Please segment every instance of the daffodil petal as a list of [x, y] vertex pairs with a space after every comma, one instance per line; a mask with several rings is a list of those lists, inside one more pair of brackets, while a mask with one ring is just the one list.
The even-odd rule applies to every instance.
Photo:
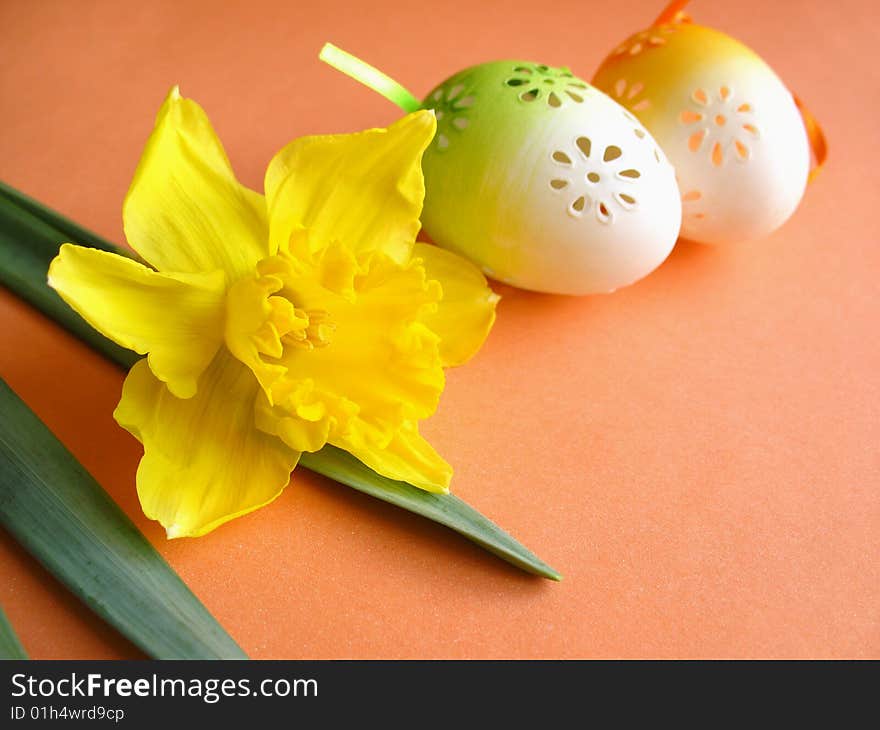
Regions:
[[422, 154], [434, 135], [436, 124], [432, 111], [419, 111], [405, 117], [386, 129], [375, 129], [353, 134], [306, 137], [295, 140], [278, 153], [267, 168], [265, 183], [270, 222], [270, 247], [273, 253], [288, 250], [293, 235], [304, 228], [309, 230], [311, 242], [319, 244], [337, 240], [359, 255], [380, 251], [402, 264], [407, 261], [420, 226], [419, 220], [424, 196], [424, 183], [420, 165]]
[[218, 270], [209, 273], [185, 274], [158, 273], [124, 256], [65, 243], [49, 267], [48, 282], [66, 302], [97, 330], [122, 346], [148, 356], [149, 368], [179, 398], [191, 398], [196, 392], [198, 378], [209, 365], [223, 340], [225, 274]]
[[251, 371], [222, 350], [203, 375], [197, 396], [185, 400], [176, 398], [152, 374], [144, 361], [137, 362], [126, 379], [121, 400], [114, 414], [117, 422], [142, 442], [145, 452], [137, 471], [137, 488], [143, 510], [149, 518], [158, 520], [165, 528], [169, 538], [203, 535], [227, 521], [252, 511], [274, 500], [287, 484], [300, 455], [277, 438], [258, 431], [254, 425], [254, 403], [261, 391]]
[[500, 297], [490, 289], [485, 278], [478, 268], [468, 261], [453, 253], [429, 244], [416, 243], [413, 255], [423, 261], [427, 278], [439, 281], [444, 292], [436, 310], [422, 317], [422, 321], [440, 337], [439, 349], [444, 366], [457, 366], [469, 360], [481, 347], [495, 321], [495, 309]]
[[202, 108], [192, 100], [182, 98], [176, 86], [169, 94], [158, 115], [153, 133], [148, 141], [123, 206], [123, 220], [127, 241], [144, 259], [160, 271], [195, 272], [223, 269], [233, 280], [246, 273], [267, 253], [268, 230], [264, 197], [238, 183], [223, 148]]
[[345, 435], [331, 440], [332, 444], [350, 453], [378, 473], [395, 480], [404, 481], [427, 491], [443, 493], [448, 492], [453, 471], [451, 467], [419, 433], [417, 423], [408, 420], [396, 430], [387, 445], [382, 433], [360, 424]]

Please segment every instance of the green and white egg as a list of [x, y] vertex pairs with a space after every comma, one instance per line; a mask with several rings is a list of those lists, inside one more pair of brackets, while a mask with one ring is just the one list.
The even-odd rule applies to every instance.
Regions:
[[651, 135], [630, 112], [567, 69], [514, 60], [481, 64], [457, 73], [430, 92], [421, 105], [436, 112], [438, 131], [422, 160], [427, 189], [422, 224], [435, 243], [464, 255], [480, 265], [488, 276], [512, 285], [536, 291], [579, 295], [612, 291], [646, 276], [666, 258], [677, 240], [681, 221], [681, 201], [674, 170]]

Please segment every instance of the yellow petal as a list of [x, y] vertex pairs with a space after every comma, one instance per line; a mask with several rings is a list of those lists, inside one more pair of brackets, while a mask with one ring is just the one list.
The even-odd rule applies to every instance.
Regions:
[[405, 117], [386, 129], [374, 129], [354, 134], [306, 137], [295, 140], [276, 155], [267, 169], [265, 185], [270, 221], [270, 239], [272, 252], [288, 250], [291, 236], [303, 228], [309, 229], [311, 242], [323, 245], [335, 239], [359, 255], [381, 251], [399, 263], [407, 262], [417, 233], [424, 194], [424, 184], [420, 165], [422, 154], [434, 135], [436, 124], [432, 111], [420, 111]]
[[169, 94], [158, 115], [153, 133], [148, 141], [123, 206], [124, 229], [129, 243], [145, 260], [161, 271], [196, 272], [223, 269], [233, 280], [246, 273], [267, 254], [268, 232], [264, 197], [237, 183], [225, 152], [202, 108], [192, 100], [182, 98], [176, 86]]
[[332, 444], [347, 451], [378, 473], [395, 480], [404, 481], [425, 490], [435, 492], [447, 492], [453, 471], [451, 467], [419, 433], [417, 423], [408, 420], [396, 430], [391, 440], [386, 445], [382, 434], [362, 424], [345, 435], [331, 440]]
[[149, 518], [158, 520], [166, 529], [169, 538], [202, 535], [231, 519], [254, 510], [274, 500], [286, 485], [299, 456], [279, 439], [256, 430], [254, 423], [254, 403], [261, 391], [251, 371], [222, 350], [203, 375], [197, 396], [184, 400], [174, 397], [151, 373], [142, 360], [134, 366], [126, 379], [121, 400], [114, 414], [117, 421], [143, 443], [145, 452], [137, 471], [137, 488], [143, 510]]
[[500, 297], [490, 289], [483, 275], [476, 266], [459, 256], [436, 246], [416, 242], [413, 255], [422, 260], [428, 278], [439, 281], [443, 290], [443, 296], [435, 312], [422, 316], [422, 321], [434, 332], [440, 336], [440, 353], [444, 366], [457, 366], [469, 360], [480, 348], [487, 336], [495, 320], [495, 309]]
[[50, 266], [48, 282], [71, 307], [96, 329], [122, 346], [148, 356], [149, 365], [153, 372], [177, 397], [188, 398], [195, 395], [198, 377], [208, 367], [223, 339], [225, 276], [222, 271], [196, 274], [165, 274], [156, 272], [132, 260], [107, 252], [64, 243]]

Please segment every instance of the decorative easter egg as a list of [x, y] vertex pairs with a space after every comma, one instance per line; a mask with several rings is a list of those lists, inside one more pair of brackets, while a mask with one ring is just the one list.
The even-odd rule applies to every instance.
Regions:
[[436, 243], [478, 262], [488, 276], [516, 286], [537, 291], [578, 295], [612, 291], [646, 276], [666, 258], [677, 240], [681, 219], [681, 203], [673, 169], [660, 147], [634, 115], [567, 69], [514, 60], [481, 64], [457, 73], [428, 93], [421, 106], [435, 111], [438, 130], [423, 159], [426, 193], [422, 220], [426, 231]]
[[659, 143], [675, 167], [682, 198], [682, 237], [704, 243], [722, 244], [764, 237], [783, 224], [794, 212], [804, 192], [810, 165], [810, 150], [804, 123], [791, 93], [768, 65], [750, 49], [722, 32], [688, 22], [663, 22], [663, 15], [657, 24], [630, 37], [609, 55], [595, 75], [592, 83], [635, 114]]

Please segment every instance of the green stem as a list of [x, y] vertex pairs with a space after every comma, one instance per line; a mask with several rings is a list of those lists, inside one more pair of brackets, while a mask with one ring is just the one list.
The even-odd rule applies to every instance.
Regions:
[[321, 60], [352, 78], [377, 92], [408, 113], [415, 112], [421, 108], [421, 102], [416, 98], [403, 86], [382, 72], [358, 58], [329, 43], [325, 43], [319, 55]]

